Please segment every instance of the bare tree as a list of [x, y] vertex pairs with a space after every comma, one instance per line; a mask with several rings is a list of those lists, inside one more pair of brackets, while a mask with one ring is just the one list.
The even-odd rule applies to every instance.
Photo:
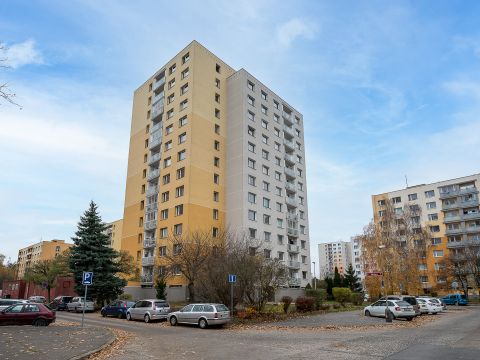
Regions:
[[[16, 94], [11, 91], [8, 83], [0, 83], [0, 98], [7, 102], [20, 107], [20, 105], [14, 101]], [[6, 47], [0, 43], [0, 54], [0, 68], [8, 68], [10, 67], [6, 64], [7, 58], [2, 54], [6, 52]]]
[[480, 243], [472, 241], [470, 241], [462, 247], [450, 249], [446, 268], [448, 276], [454, 279], [460, 286], [465, 295], [468, 296], [468, 288], [471, 287], [480, 288]]

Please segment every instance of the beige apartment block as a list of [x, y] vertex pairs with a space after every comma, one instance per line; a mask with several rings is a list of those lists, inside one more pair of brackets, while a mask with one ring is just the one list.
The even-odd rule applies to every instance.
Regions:
[[123, 219], [121, 219], [105, 224], [107, 225], [107, 229], [105, 230], [105, 234], [109, 236], [110, 240], [110, 247], [117, 251], [120, 251], [121, 249], [122, 230], [123, 226]]
[[318, 244], [319, 258], [319, 268], [320, 280], [328, 276], [332, 277], [336, 267], [341, 275], [344, 275], [349, 266], [352, 262], [352, 246], [351, 242], [341, 241], [331, 242]]
[[426, 227], [431, 232], [431, 243], [427, 245], [425, 262], [418, 265], [423, 273], [419, 278], [426, 293], [431, 289], [441, 292], [451, 291], [451, 283], [454, 279], [448, 279], [445, 275], [445, 263], [449, 252], [453, 251], [473, 242], [480, 242], [480, 214], [479, 201], [480, 173], [468, 176], [427, 184], [412, 186], [399, 190], [371, 196], [375, 223], [379, 223], [387, 200], [392, 203], [396, 212], [402, 213], [404, 206], [417, 206], [420, 210], [420, 224]]
[[[155, 276], [162, 273], [161, 258], [168, 245], [168, 237], [198, 230], [211, 231], [214, 236], [227, 226], [247, 232], [249, 225], [247, 204], [247, 165], [248, 129], [247, 110], [257, 113], [257, 117], [258, 137], [255, 141], [260, 139], [262, 117], [273, 125], [268, 129], [264, 128], [265, 135], [272, 139], [276, 136], [280, 147], [273, 149], [274, 141], [264, 145], [271, 147], [272, 185], [272, 207], [277, 202], [281, 204], [280, 212], [271, 217], [271, 224], [263, 224], [257, 234], [270, 232], [272, 241], [280, 231], [284, 239], [285, 260], [292, 259], [291, 277], [297, 286], [310, 280], [309, 265], [306, 190], [303, 137], [303, 122], [300, 114], [244, 70], [236, 71], [196, 41], [193, 41], [163, 66], [134, 92], [121, 247], [133, 256], [141, 275], [140, 282], [129, 282], [129, 287], [153, 288]], [[169, 294], [185, 286], [181, 274], [168, 278]], [[297, 247], [295, 256], [287, 257], [287, 227], [292, 235], [290, 248]], [[273, 201], [274, 182], [281, 188], [277, 201]], [[232, 175], [242, 183], [241, 187], [233, 189], [235, 181]], [[277, 217], [282, 219], [282, 227], [275, 228]], [[237, 196], [242, 199], [242, 203], [230, 203]], [[304, 250], [295, 244], [301, 237]], [[293, 220], [287, 225], [287, 209]], [[256, 107], [247, 103], [256, 97]], [[300, 185], [294, 181], [299, 173], [301, 177]], [[275, 165], [280, 176], [273, 178]], [[301, 204], [296, 204], [298, 192], [301, 197]], [[285, 184], [288, 179], [290, 191], [286, 192]], [[274, 248], [267, 255], [275, 256]], [[284, 149], [284, 140], [287, 144], [288, 154]], [[299, 236], [299, 221], [303, 230]], [[255, 82], [256, 89], [248, 89]], [[301, 185], [301, 190], [290, 188]], [[285, 156], [289, 163], [286, 171]], [[258, 187], [260, 197], [264, 191]], [[273, 163], [277, 157], [281, 163]], [[299, 212], [304, 219], [298, 220]], [[242, 124], [237, 129], [233, 124]], [[279, 155], [273, 157], [275, 150]]]
[[18, 266], [17, 278], [21, 280], [24, 276], [27, 269], [32, 266], [37, 262], [43, 260], [49, 260], [53, 259], [74, 245], [66, 242], [62, 240], [55, 239], [50, 241], [42, 241], [19, 250], [18, 254], [18, 258], [17, 262]]

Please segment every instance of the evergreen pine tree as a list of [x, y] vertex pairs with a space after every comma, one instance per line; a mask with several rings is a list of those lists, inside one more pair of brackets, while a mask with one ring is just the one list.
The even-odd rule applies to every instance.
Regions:
[[88, 209], [80, 219], [76, 233], [72, 239], [74, 243], [70, 250], [70, 267], [74, 275], [76, 292], [80, 295], [84, 294], [85, 287], [82, 283], [82, 277], [83, 271], [93, 271], [93, 284], [88, 287], [87, 296], [97, 300], [98, 304], [113, 300], [123, 292], [123, 288], [126, 284], [125, 280], [118, 277], [117, 275], [122, 269], [116, 261], [120, 254], [109, 246], [109, 237], [104, 232], [106, 227], [97, 211], [97, 205], [92, 201]]
[[333, 287], [342, 287], [343, 285], [343, 280], [341, 275], [340, 275], [337, 267], [335, 267], [334, 274], [333, 283]]
[[344, 279], [345, 286], [350, 288], [353, 291], [361, 291], [361, 285], [359, 279], [354, 270], [352, 264], [349, 264], [349, 265], [345, 274]]

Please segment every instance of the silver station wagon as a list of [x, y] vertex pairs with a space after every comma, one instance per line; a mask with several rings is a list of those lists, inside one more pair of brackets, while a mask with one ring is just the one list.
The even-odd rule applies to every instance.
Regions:
[[147, 323], [151, 321], [158, 320], [167, 319], [168, 314], [170, 311], [170, 306], [165, 300], [155, 299], [147, 299], [138, 301], [126, 311], [126, 320], [142, 320]]
[[223, 325], [231, 321], [230, 312], [226, 306], [222, 304], [217, 304], [209, 303], [207, 304], [191, 304], [184, 307], [178, 311], [169, 314], [168, 319], [170, 325], [174, 326], [180, 323], [185, 324], [193, 324], [198, 326], [203, 329], [207, 328], [208, 326]]

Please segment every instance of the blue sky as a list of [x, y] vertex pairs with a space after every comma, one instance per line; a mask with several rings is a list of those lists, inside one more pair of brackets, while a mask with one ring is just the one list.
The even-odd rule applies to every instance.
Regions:
[[41, 1], [3, 0], [0, 4], [0, 42], [6, 45], [11, 69], [0, 69], [0, 81], [9, 83], [23, 109], [4, 103], [0, 107], [0, 252], [15, 259], [19, 248], [42, 239], [69, 239], [73, 234], [77, 221], [91, 199], [97, 202], [104, 220], [111, 221], [122, 217], [130, 124], [132, 92], [149, 76], [192, 40], [196, 39], [236, 69], [245, 68], [304, 114], [306, 142], [312, 260], [317, 257], [317, 243], [346, 239], [360, 232], [372, 217], [370, 195], [404, 187], [406, 174], [410, 185], [431, 182], [480, 172], [480, 29], [478, 22], [480, 3], [476, 1], [200, 1]]

